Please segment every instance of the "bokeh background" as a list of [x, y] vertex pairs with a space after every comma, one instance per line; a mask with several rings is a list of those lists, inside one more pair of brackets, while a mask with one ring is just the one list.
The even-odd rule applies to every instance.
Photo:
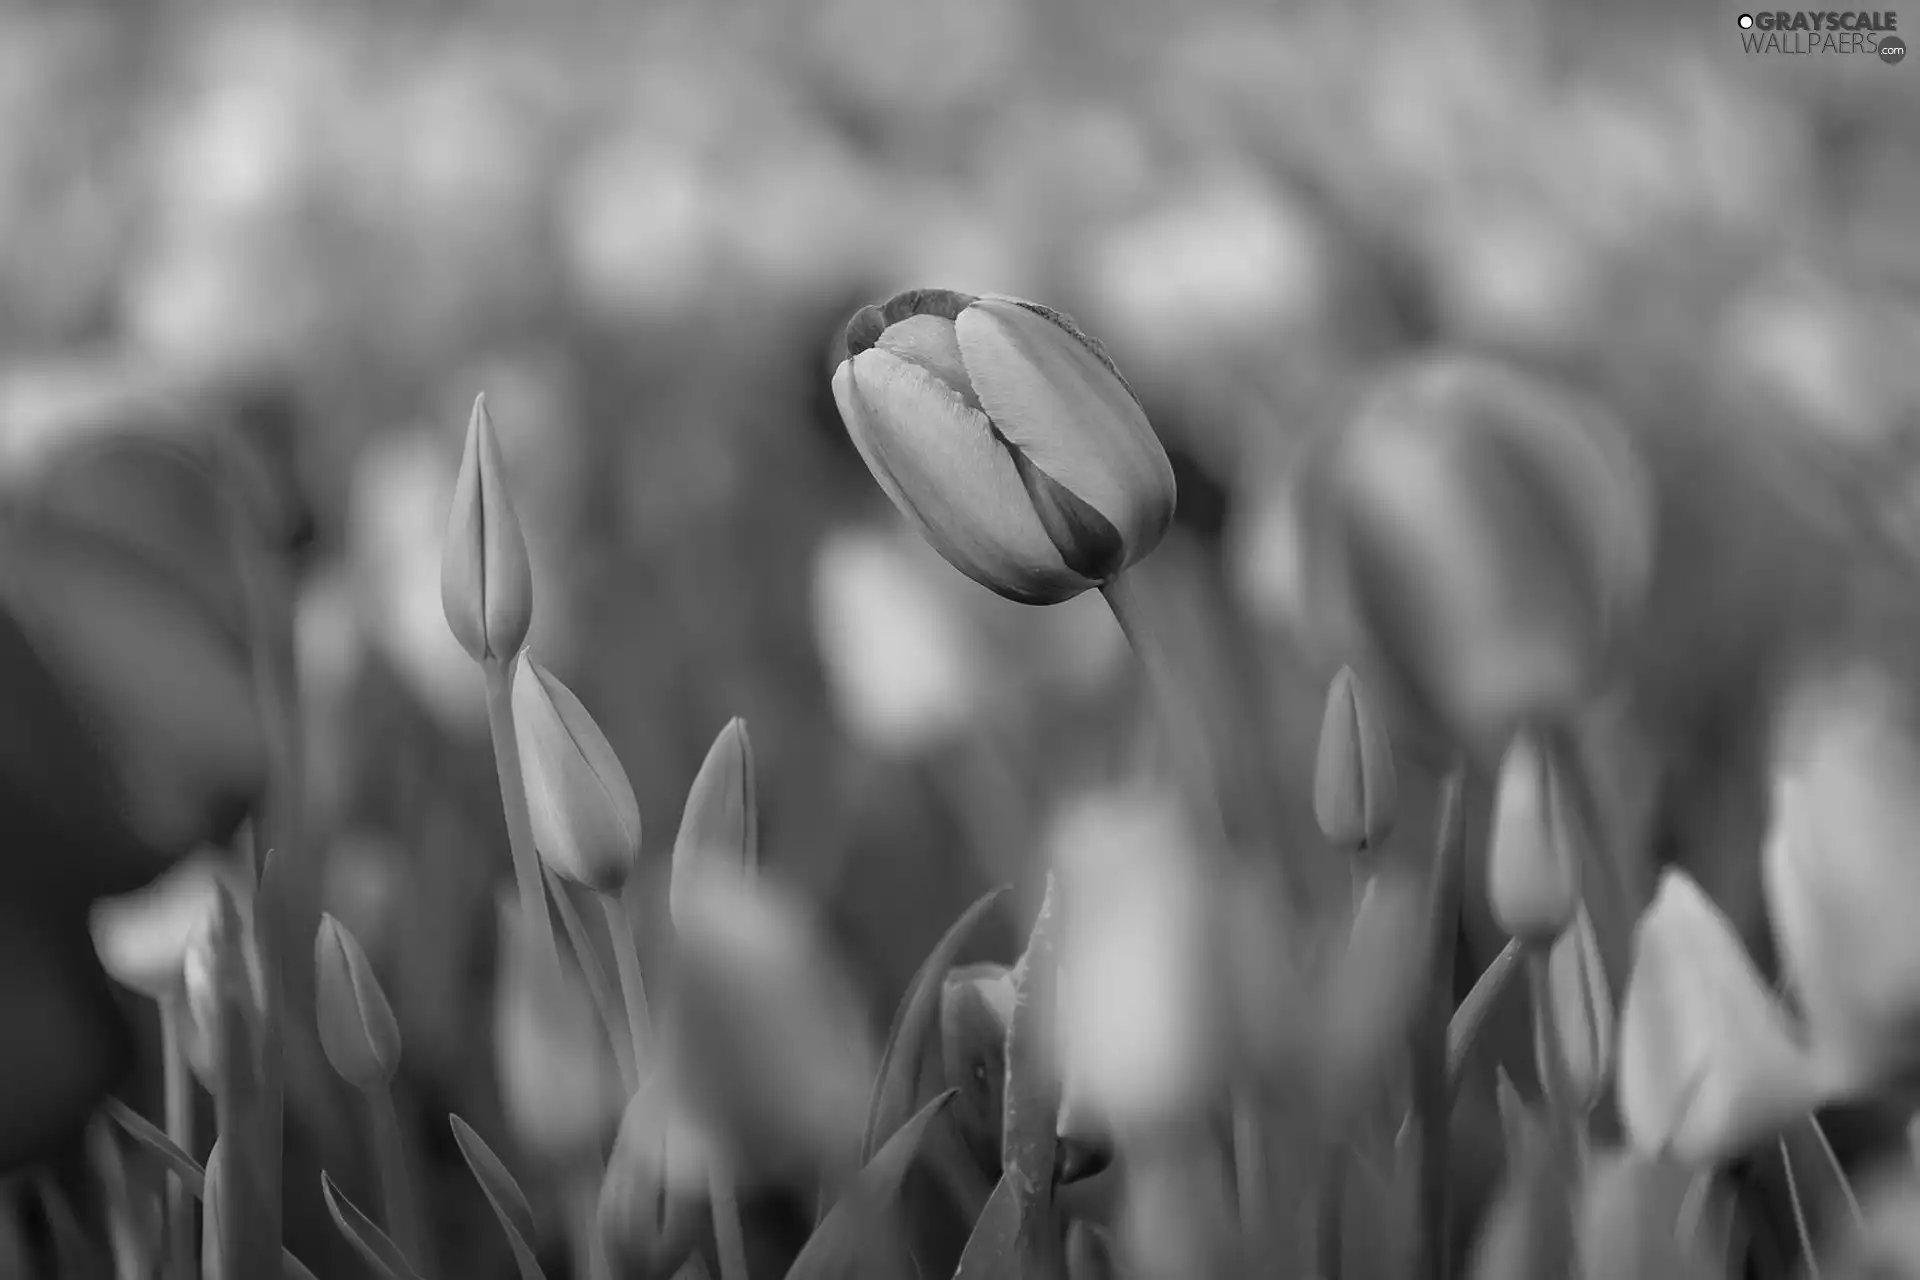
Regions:
[[[443, 623], [438, 553], [470, 402], [488, 394], [540, 585], [533, 646], [594, 711], [632, 776], [654, 851], [666, 850], [694, 769], [729, 716], [746, 717], [757, 753], [766, 858], [820, 904], [881, 1025], [911, 971], [958, 909], [996, 880], [1034, 887], [1032, 848], [1063, 795], [1128, 767], [1140, 733], [1135, 679], [1123, 641], [1097, 598], [1040, 611], [988, 597], [903, 531], [844, 437], [826, 383], [851, 309], [909, 284], [1016, 293], [1061, 306], [1110, 345], [1177, 461], [1181, 520], [1151, 568], [1173, 595], [1182, 642], [1203, 654], [1249, 840], [1310, 841], [1305, 795], [1327, 668], [1298, 644], [1298, 566], [1283, 481], [1292, 457], [1386, 361], [1445, 340], [1602, 380], [1629, 413], [1682, 381], [1704, 411], [1818, 434], [1875, 462], [1890, 521], [1905, 518], [1920, 420], [1920, 60], [1747, 57], [1728, 5], [1132, 0], [737, 0], [639, 4], [65, 3], [0, 8], [0, 433], [29, 434], [162, 380], [208, 385], [275, 442], [314, 515], [299, 586], [298, 648], [308, 710], [309, 892], [369, 946], [403, 1023], [406, 1086], [448, 1275], [509, 1275], [510, 1262], [444, 1130], [450, 1107], [513, 1153], [556, 1233], [619, 1103], [589, 1015], [563, 1001], [497, 1001], [494, 894], [508, 872], [478, 678]], [[292, 1160], [323, 1161], [371, 1203], [371, 1172], [316, 1057]], [[317, 1198], [297, 1171], [289, 1243], [323, 1277], [343, 1263]], [[1004, 960], [1018, 947], [1011, 919], [980, 950]]]

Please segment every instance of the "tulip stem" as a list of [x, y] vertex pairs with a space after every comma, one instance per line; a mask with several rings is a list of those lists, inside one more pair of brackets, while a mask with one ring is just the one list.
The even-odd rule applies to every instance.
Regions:
[[[165, 1133], [175, 1145], [192, 1156], [194, 1150], [194, 1083], [187, 1064], [184, 1035], [187, 1013], [183, 995], [174, 993], [160, 1001]], [[198, 1273], [195, 1252], [194, 1204], [179, 1174], [169, 1172], [166, 1182], [165, 1206], [169, 1280], [194, 1280]]]
[[414, 1207], [411, 1184], [398, 1116], [389, 1086], [382, 1084], [364, 1090], [371, 1119], [371, 1128], [389, 1231], [400, 1250], [413, 1265], [424, 1272], [427, 1266], [419, 1220]]
[[650, 1027], [650, 1016], [635, 936], [626, 901], [619, 895], [601, 895], [601, 901], [615, 955], [624, 1002], [630, 1049], [635, 1069], [635, 1089], [644, 1071]]
[[1123, 572], [1100, 588], [1113, 615], [1138, 659], [1174, 756], [1174, 764], [1186, 786], [1195, 817], [1204, 824], [1223, 852], [1227, 846], [1216, 785], [1218, 777], [1208, 733], [1191, 696], [1183, 696], [1175, 663], [1158, 629], [1151, 622], [1130, 574]]
[[600, 957], [565, 884], [551, 869], [543, 868], [547, 886], [576, 958], [578, 968], [598, 1013], [629, 1098], [639, 1088], [639, 1078], [629, 1023], [615, 999]]
[[716, 1168], [709, 1173], [709, 1186], [717, 1259], [721, 1280], [750, 1280], [746, 1259], [743, 1231], [739, 1215], [739, 1208], [730, 1176], [723, 1170]]
[[535, 963], [558, 969], [558, 951], [531, 826], [511, 706], [512, 660], [489, 659], [482, 664], [486, 683], [488, 717], [511, 854], [523, 917], [532, 934]]

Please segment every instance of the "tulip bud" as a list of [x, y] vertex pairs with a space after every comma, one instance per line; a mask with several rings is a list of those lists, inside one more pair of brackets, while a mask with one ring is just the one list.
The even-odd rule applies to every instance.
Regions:
[[1397, 779], [1390, 743], [1359, 682], [1350, 669], [1343, 667], [1330, 686], [1319, 742], [1314, 781], [1314, 810], [1324, 836], [1334, 845], [1352, 850], [1377, 849], [1392, 829], [1397, 816]]
[[1911, 1030], [1920, 1014], [1920, 936], [1913, 927], [1914, 906], [1920, 903], [1920, 866], [1912, 845], [1920, 823], [1920, 745], [1906, 716], [1909, 695], [1881, 673], [1855, 670], [1839, 679], [1805, 683], [1797, 692], [1786, 713], [1774, 783], [1772, 825], [1762, 857], [1764, 887], [1782, 962], [1797, 995], [1816, 1050], [1831, 1060], [1833, 1069], [1871, 1084], [1919, 1065]]
[[1557, 1160], [1544, 1136], [1534, 1135], [1520, 1149], [1502, 1188], [1489, 1211], [1473, 1250], [1470, 1274], [1473, 1280], [1526, 1280], [1571, 1274], [1575, 1255], [1573, 1189], [1564, 1179], [1564, 1164]]
[[1652, 576], [1653, 499], [1641, 461], [1623, 426], [1602, 409], [1528, 375], [1488, 362], [1452, 357], [1418, 365], [1385, 381], [1365, 404], [1357, 420], [1310, 459], [1304, 518], [1309, 585], [1342, 650], [1358, 646], [1388, 680], [1391, 696], [1474, 748], [1492, 747], [1528, 717], [1562, 711], [1588, 695], [1603, 675], [1625, 622], [1643, 598]]
[[364, 1090], [382, 1087], [392, 1079], [401, 1053], [400, 1035], [393, 1013], [366, 956], [356, 939], [333, 916], [323, 914], [315, 942], [315, 1001], [321, 1046], [331, 1066], [344, 1080]]
[[1828, 1091], [1809, 1052], [1796, 1038], [1786, 1012], [1766, 986], [1730, 922], [1685, 873], [1671, 867], [1663, 873], [1658, 892], [1636, 929], [1630, 975], [1619, 1028], [1618, 1105], [1630, 1140], [1641, 1153], [1700, 1165], [1722, 1161], [1821, 1105]]
[[[695, 863], [736, 874], [750, 874], [757, 866], [758, 856], [756, 795], [751, 744], [744, 721], [736, 717], [725, 726], [711, 747], [691, 787], [673, 850], [674, 884], [680, 883]], [[670, 884], [670, 912], [676, 919], [680, 912], [672, 903], [677, 896]]]
[[1599, 1152], [1588, 1161], [1577, 1213], [1579, 1273], [1588, 1280], [1710, 1280], [1728, 1275], [1726, 1259], [1709, 1260], [1699, 1238], [1686, 1227], [1686, 1204], [1698, 1174], [1677, 1164], [1650, 1160], [1629, 1151]]
[[609, 742], [576, 696], [525, 652], [515, 666], [511, 700], [533, 836], [539, 854], [559, 874], [604, 894], [617, 893], [636, 865], [640, 851], [641, 821], [636, 799], [626, 775]]
[[1502, 762], [1496, 788], [1491, 844], [1487, 857], [1488, 892], [1495, 921], [1510, 935], [1533, 946], [1548, 947], [1573, 920], [1580, 898], [1580, 852], [1573, 815], [1569, 811], [1555, 761], [1542, 744], [1529, 734], [1515, 738]]
[[1063, 315], [1029, 301], [915, 289], [856, 313], [846, 330], [849, 355], [833, 376], [836, 402], [853, 441], [883, 490], [953, 566], [989, 589], [1025, 604], [1055, 603], [1107, 582], [1152, 551], [1171, 523], [1176, 497], [1172, 467], [1135, 397], [1103, 349]]
[[1011, 973], [1004, 965], [982, 965], [952, 971], [943, 986], [940, 1003], [940, 1046], [945, 1087], [960, 1090], [947, 1112], [981, 1169], [991, 1180], [1001, 1173], [1007, 1039], [1016, 995]]
[[227, 1163], [222, 1140], [217, 1136], [205, 1162], [202, 1192], [202, 1280], [228, 1280], [230, 1273], [222, 1246], [222, 1220], [226, 1210], [225, 1173]]
[[442, 563], [441, 587], [443, 607], [449, 627], [474, 661], [511, 661], [525, 641], [532, 620], [533, 586], [528, 550], [507, 492], [503, 463], [484, 395], [474, 403], [447, 527]]
[[92, 932], [103, 966], [115, 980], [159, 1002], [171, 999], [182, 991], [183, 969], [189, 947], [217, 908], [222, 879], [218, 862], [203, 854], [180, 863], [144, 890], [95, 903], [92, 912]]
[[598, 1234], [614, 1273], [629, 1280], [669, 1280], [686, 1263], [697, 1242], [704, 1204], [695, 1188], [702, 1182], [701, 1171], [684, 1167], [689, 1149], [671, 1112], [664, 1087], [651, 1079], [632, 1097], [622, 1119], [600, 1190], [596, 1220]]
[[1536, 1025], [1536, 1052], [1541, 1058], [1542, 1079], [1551, 1079], [1544, 1054], [1558, 1053], [1573, 1095], [1564, 1102], [1583, 1113], [1594, 1106], [1602, 1094], [1611, 1065], [1615, 1031], [1615, 1013], [1600, 956], [1597, 938], [1589, 915], [1583, 910], [1553, 944], [1547, 961], [1548, 994], [1553, 1014], [1554, 1039], [1548, 1039], [1545, 1026]]
[[[209, 1092], [218, 1093], [217, 1047], [222, 1017], [232, 1014], [257, 1020], [265, 1017], [267, 988], [256, 949], [247, 943], [248, 930], [239, 899], [221, 886], [215, 907], [196, 929], [183, 961], [182, 976], [189, 1018], [184, 1046], [189, 1062]], [[230, 966], [237, 958], [239, 970]]]

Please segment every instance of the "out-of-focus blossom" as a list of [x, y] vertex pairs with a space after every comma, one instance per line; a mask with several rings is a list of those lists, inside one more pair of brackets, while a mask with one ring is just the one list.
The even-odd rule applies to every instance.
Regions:
[[1864, 452], [1893, 446], [1920, 405], [1920, 376], [1906, 355], [1920, 339], [1920, 312], [1893, 300], [1843, 288], [1805, 268], [1783, 271], [1754, 285], [1735, 301], [1721, 336], [1723, 374], [1735, 396], [1755, 405], [1786, 404], [1813, 430], [1845, 448]]
[[797, 903], [763, 876], [749, 880], [696, 865], [675, 888], [679, 900], [666, 1069], [675, 1101], [713, 1142], [716, 1156], [742, 1182], [780, 1181], [832, 1171], [858, 1145], [877, 1059], [860, 1000], [814, 925]]
[[834, 394], [849, 433], [882, 488], [949, 562], [985, 587], [1026, 604], [1054, 603], [1108, 582], [1155, 549], [1171, 522], [1175, 497], [1172, 467], [1139, 404], [1102, 349], [1056, 311], [1014, 299], [915, 289], [857, 313], [847, 328], [849, 356], [834, 376]]
[[907, 288], [922, 280], [941, 280], [955, 290], [982, 295], [998, 290], [1039, 289], [1048, 277], [1030, 229], [1005, 217], [1003, 211], [981, 200], [977, 192], [943, 184], [902, 182], [888, 201], [888, 233], [880, 245], [879, 282], [884, 287]]
[[1329, 688], [1318, 746], [1314, 778], [1314, 810], [1324, 836], [1348, 850], [1378, 849], [1397, 819], [1398, 785], [1390, 741], [1362, 686], [1349, 668], [1342, 667]]
[[724, 276], [725, 197], [708, 163], [686, 144], [636, 124], [613, 133], [584, 155], [561, 187], [562, 247], [573, 292], [589, 307], [612, 318], [659, 323], [679, 322], [701, 311], [701, 300], [716, 276]]
[[374, 958], [381, 957], [392, 946], [403, 923], [399, 916], [405, 851], [396, 840], [367, 830], [344, 833], [327, 849], [321, 895], [321, 909], [340, 921]]
[[1382, 380], [1351, 424], [1327, 437], [1302, 480], [1309, 577], [1320, 635], [1336, 652], [1353, 653], [1374, 690], [1431, 718], [1467, 746], [1491, 754], [1525, 718], [1565, 712], [1596, 689], [1652, 579], [1654, 535], [1653, 496], [1639, 454], [1624, 427], [1603, 406], [1517, 370], [1472, 357], [1426, 358]]
[[531, 568], [485, 397], [473, 402], [464, 450], [451, 501], [441, 563], [441, 599], [449, 627], [473, 661], [511, 663], [520, 652], [532, 622], [534, 593]]
[[[945, 577], [962, 589], [957, 604], [975, 619], [988, 648], [1000, 688], [1013, 698], [1044, 695], [1091, 696], [1111, 688], [1114, 678], [1125, 669], [1133, 652], [1106, 602], [1088, 593], [1040, 611], [979, 591], [947, 573]], [[932, 561], [933, 553], [920, 544], [926, 560]]]
[[1618, 1103], [1629, 1138], [1639, 1152], [1703, 1165], [1726, 1159], [1820, 1106], [1828, 1091], [1816, 1060], [1797, 1036], [1784, 1007], [1770, 993], [1731, 923], [1683, 871], [1665, 870], [1655, 897], [1636, 929], [1630, 974], [1619, 1027]]
[[1697, 1172], [1676, 1163], [1653, 1160], [1634, 1152], [1617, 1150], [1597, 1153], [1587, 1162], [1577, 1204], [1576, 1233], [1581, 1274], [1593, 1280], [1710, 1280], [1727, 1275], [1729, 1258], [1710, 1256], [1697, 1215], [1690, 1224], [1687, 1204], [1696, 1193]]
[[991, 93], [1008, 75], [1030, 36], [1028, 7], [1013, 0], [985, 0], [959, 7], [932, 0], [825, 0], [805, 23], [805, 52], [833, 91], [880, 119], [932, 122]]
[[1105, 230], [1086, 248], [1084, 289], [1115, 340], [1155, 379], [1177, 378], [1184, 367], [1212, 365], [1229, 353], [1265, 352], [1292, 332], [1306, 329], [1325, 311], [1333, 285], [1325, 266], [1330, 256], [1324, 233], [1294, 200], [1250, 172], [1228, 170], [1171, 184], [1172, 192], [1138, 214]]
[[929, 554], [924, 565], [898, 535], [874, 529], [848, 527], [827, 536], [816, 555], [813, 590], [813, 619], [816, 642], [843, 720], [864, 744], [890, 754], [917, 752], [959, 732], [979, 710], [988, 684], [983, 656], [964, 614], [928, 571], [939, 569]]
[[186, 953], [215, 910], [221, 885], [231, 881], [219, 859], [205, 852], [181, 862], [149, 886], [128, 895], [98, 901], [93, 908], [93, 938], [107, 972], [119, 982], [159, 1001], [182, 995]]
[[1148, 1124], [1182, 1113], [1204, 1090], [1216, 1063], [1217, 1030], [1209, 1011], [1208, 887], [1180, 804], [1170, 795], [1146, 789], [1087, 795], [1057, 814], [1045, 842], [1064, 908], [1060, 945], [1060, 1036], [1064, 1078], [1097, 1123]]
[[440, 597], [442, 550], [454, 491], [455, 459], [445, 451], [441, 432], [413, 430], [373, 439], [363, 450], [354, 473], [350, 497], [348, 546], [362, 621], [372, 641], [432, 713], [444, 723], [465, 734], [485, 729], [484, 683], [480, 672], [449, 629]]
[[1228, 537], [1229, 572], [1240, 604], [1259, 622], [1295, 637], [1304, 636], [1309, 623], [1306, 560], [1300, 505], [1295, 492], [1300, 468], [1287, 467], [1269, 481], [1257, 485], [1233, 507]]
[[1774, 780], [1772, 826], [1761, 861], [1767, 902], [1780, 954], [1818, 1055], [1832, 1075], [1864, 1086], [1910, 1070], [1917, 1064], [1914, 1025], [1920, 1017], [1920, 934], [1910, 926], [1920, 906], [1920, 865], [1912, 847], [1920, 816], [1920, 740], [1916, 740], [1909, 692], [1882, 671], [1857, 667], [1805, 680], [1795, 690], [1785, 714]]
[[1604, 266], [1595, 250], [1556, 211], [1517, 200], [1478, 199], [1428, 224], [1426, 258], [1444, 320], [1461, 341], [1497, 343], [1547, 351], [1566, 348], [1593, 332], [1603, 303]]
[[841, 297], [849, 281], [859, 279], [872, 268], [872, 245], [884, 234], [885, 181], [834, 139], [802, 117], [762, 130], [767, 136], [756, 152], [723, 175], [727, 198], [722, 206], [730, 262], [745, 276], [745, 286], [762, 306], [782, 301], [808, 303]]
[[494, 1049], [505, 1115], [522, 1149], [548, 1163], [563, 1166], [599, 1159], [603, 1141], [614, 1129], [627, 1097], [602, 1024], [578, 971], [564, 955], [557, 966], [536, 954], [512, 894], [501, 894], [498, 905], [500, 954], [494, 1013]]
[[1510, 935], [1537, 946], [1549, 946], [1573, 920], [1580, 901], [1582, 850], [1576, 815], [1569, 811], [1566, 785], [1558, 771], [1564, 767], [1534, 735], [1523, 733], [1510, 745], [1502, 761], [1495, 794], [1493, 828], [1487, 860], [1488, 892], [1496, 922]]
[[562, 876], [605, 894], [617, 894], [637, 865], [641, 841], [641, 817], [632, 787], [614, 750], [579, 698], [526, 652], [522, 652], [512, 674], [512, 712], [534, 843], [542, 860]]
[[671, 1105], [667, 1090], [659, 1080], [648, 1080], [629, 1102], [619, 1128], [598, 1199], [596, 1230], [617, 1275], [635, 1280], [668, 1280], [679, 1271], [698, 1242], [707, 1186], [705, 1156], [694, 1147], [695, 1138]]

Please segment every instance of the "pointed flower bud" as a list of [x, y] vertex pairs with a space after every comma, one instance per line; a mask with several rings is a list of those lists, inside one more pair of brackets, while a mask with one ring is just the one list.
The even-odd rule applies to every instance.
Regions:
[[[1597, 936], [1588, 913], [1581, 908], [1574, 921], [1553, 944], [1547, 964], [1549, 995], [1554, 1016], [1554, 1039], [1548, 1040], [1545, 1027], [1536, 1025], [1536, 1054], [1559, 1053], [1572, 1094], [1566, 1103], [1583, 1113], [1595, 1106], [1603, 1092], [1612, 1064], [1616, 1015], [1600, 957]], [[1542, 1078], [1551, 1078], [1542, 1057]]]
[[636, 1280], [669, 1280], [686, 1263], [697, 1242], [705, 1204], [697, 1189], [704, 1181], [705, 1168], [694, 1168], [684, 1128], [671, 1112], [667, 1091], [658, 1079], [644, 1083], [626, 1107], [598, 1196], [597, 1231], [615, 1275]]
[[200, 854], [181, 862], [145, 889], [95, 903], [92, 913], [92, 932], [103, 966], [115, 980], [160, 1002], [184, 994], [184, 965], [189, 947], [215, 911], [223, 878], [220, 865], [212, 856]]
[[1010, 969], [1000, 964], [981, 964], [951, 971], [943, 985], [940, 1002], [940, 1047], [944, 1086], [961, 1091], [946, 1111], [984, 1175], [997, 1180], [1002, 1168], [1002, 1123], [1005, 1109], [1006, 1047], [1017, 992]]
[[1134, 395], [1102, 347], [1061, 314], [1031, 301], [915, 289], [856, 313], [846, 330], [849, 355], [833, 376], [834, 394], [848, 432], [883, 490], [954, 567], [1004, 597], [1031, 604], [1055, 603], [1107, 582], [1155, 549], [1172, 520], [1176, 497], [1171, 465]]
[[266, 984], [256, 948], [250, 944], [248, 922], [241, 903], [248, 901], [220, 886], [214, 908], [199, 924], [187, 949], [181, 970], [189, 1017], [184, 1047], [190, 1064], [210, 1092], [219, 1092], [217, 1049], [223, 1018], [239, 1017], [258, 1027], [266, 1012]]
[[538, 854], [559, 874], [604, 894], [618, 893], [638, 861], [642, 823], [637, 802], [625, 772], [606, 737], [577, 697], [525, 652], [515, 665], [511, 701], [533, 835]]
[[674, 919], [679, 918], [678, 887], [696, 864], [733, 874], [750, 874], [758, 863], [757, 808], [752, 749], [744, 721], [736, 717], [725, 726], [711, 747], [691, 787], [673, 850], [673, 874], [670, 886], [670, 911]]
[[1915, 833], [1920, 830], [1920, 743], [1909, 720], [1909, 695], [1880, 671], [1858, 670], [1800, 685], [1785, 716], [1775, 772], [1772, 825], [1762, 858], [1763, 882], [1784, 968], [1795, 990], [1816, 1051], [1864, 1088], [1920, 1065], [1920, 1045], [1912, 1031], [1920, 1019], [1920, 932], [1912, 924], [1920, 902], [1920, 859], [1915, 858]]
[[1588, 1280], [1710, 1280], [1728, 1275], [1728, 1258], [1710, 1256], [1704, 1234], [1690, 1221], [1689, 1202], [1695, 1194], [1698, 1172], [1674, 1162], [1653, 1160], [1632, 1151], [1612, 1150], [1594, 1154], [1587, 1162], [1577, 1212], [1579, 1273]]
[[442, 602], [448, 625], [464, 649], [476, 661], [511, 661], [525, 641], [532, 619], [533, 584], [529, 557], [520, 526], [507, 493], [503, 462], [484, 395], [474, 403], [447, 527], [441, 567]]
[[1492, 834], [1487, 866], [1488, 892], [1495, 921], [1510, 935], [1534, 946], [1549, 947], [1573, 919], [1579, 903], [1581, 851], [1576, 843], [1578, 835], [1557, 771], [1561, 766], [1535, 736], [1524, 734], [1515, 738], [1502, 762], [1496, 786]]
[[393, 1014], [369, 961], [357, 940], [333, 916], [323, 914], [315, 941], [315, 1003], [321, 1046], [331, 1066], [343, 1079], [364, 1091], [382, 1087], [392, 1079], [401, 1054], [400, 1034]]
[[1797, 1039], [1786, 1010], [1770, 993], [1731, 923], [1686, 873], [1669, 867], [1636, 930], [1629, 981], [1619, 1026], [1618, 1103], [1630, 1141], [1645, 1155], [1669, 1155], [1692, 1165], [1722, 1161], [1819, 1106], [1827, 1091], [1809, 1052]]
[[1652, 575], [1653, 499], [1647, 475], [1624, 426], [1601, 407], [1560, 388], [1493, 362], [1452, 356], [1421, 363], [1386, 379], [1365, 403], [1356, 421], [1309, 458], [1302, 493], [1308, 589], [1339, 650], [1360, 649], [1379, 674], [1374, 689], [1475, 748], [1495, 749], [1523, 720], [1578, 703], [1602, 676], [1624, 624], [1643, 599]]
[[1350, 668], [1343, 667], [1330, 685], [1319, 742], [1314, 781], [1314, 810], [1324, 836], [1335, 846], [1351, 850], [1377, 849], [1392, 829], [1397, 816], [1397, 780], [1390, 742], [1360, 683]]

